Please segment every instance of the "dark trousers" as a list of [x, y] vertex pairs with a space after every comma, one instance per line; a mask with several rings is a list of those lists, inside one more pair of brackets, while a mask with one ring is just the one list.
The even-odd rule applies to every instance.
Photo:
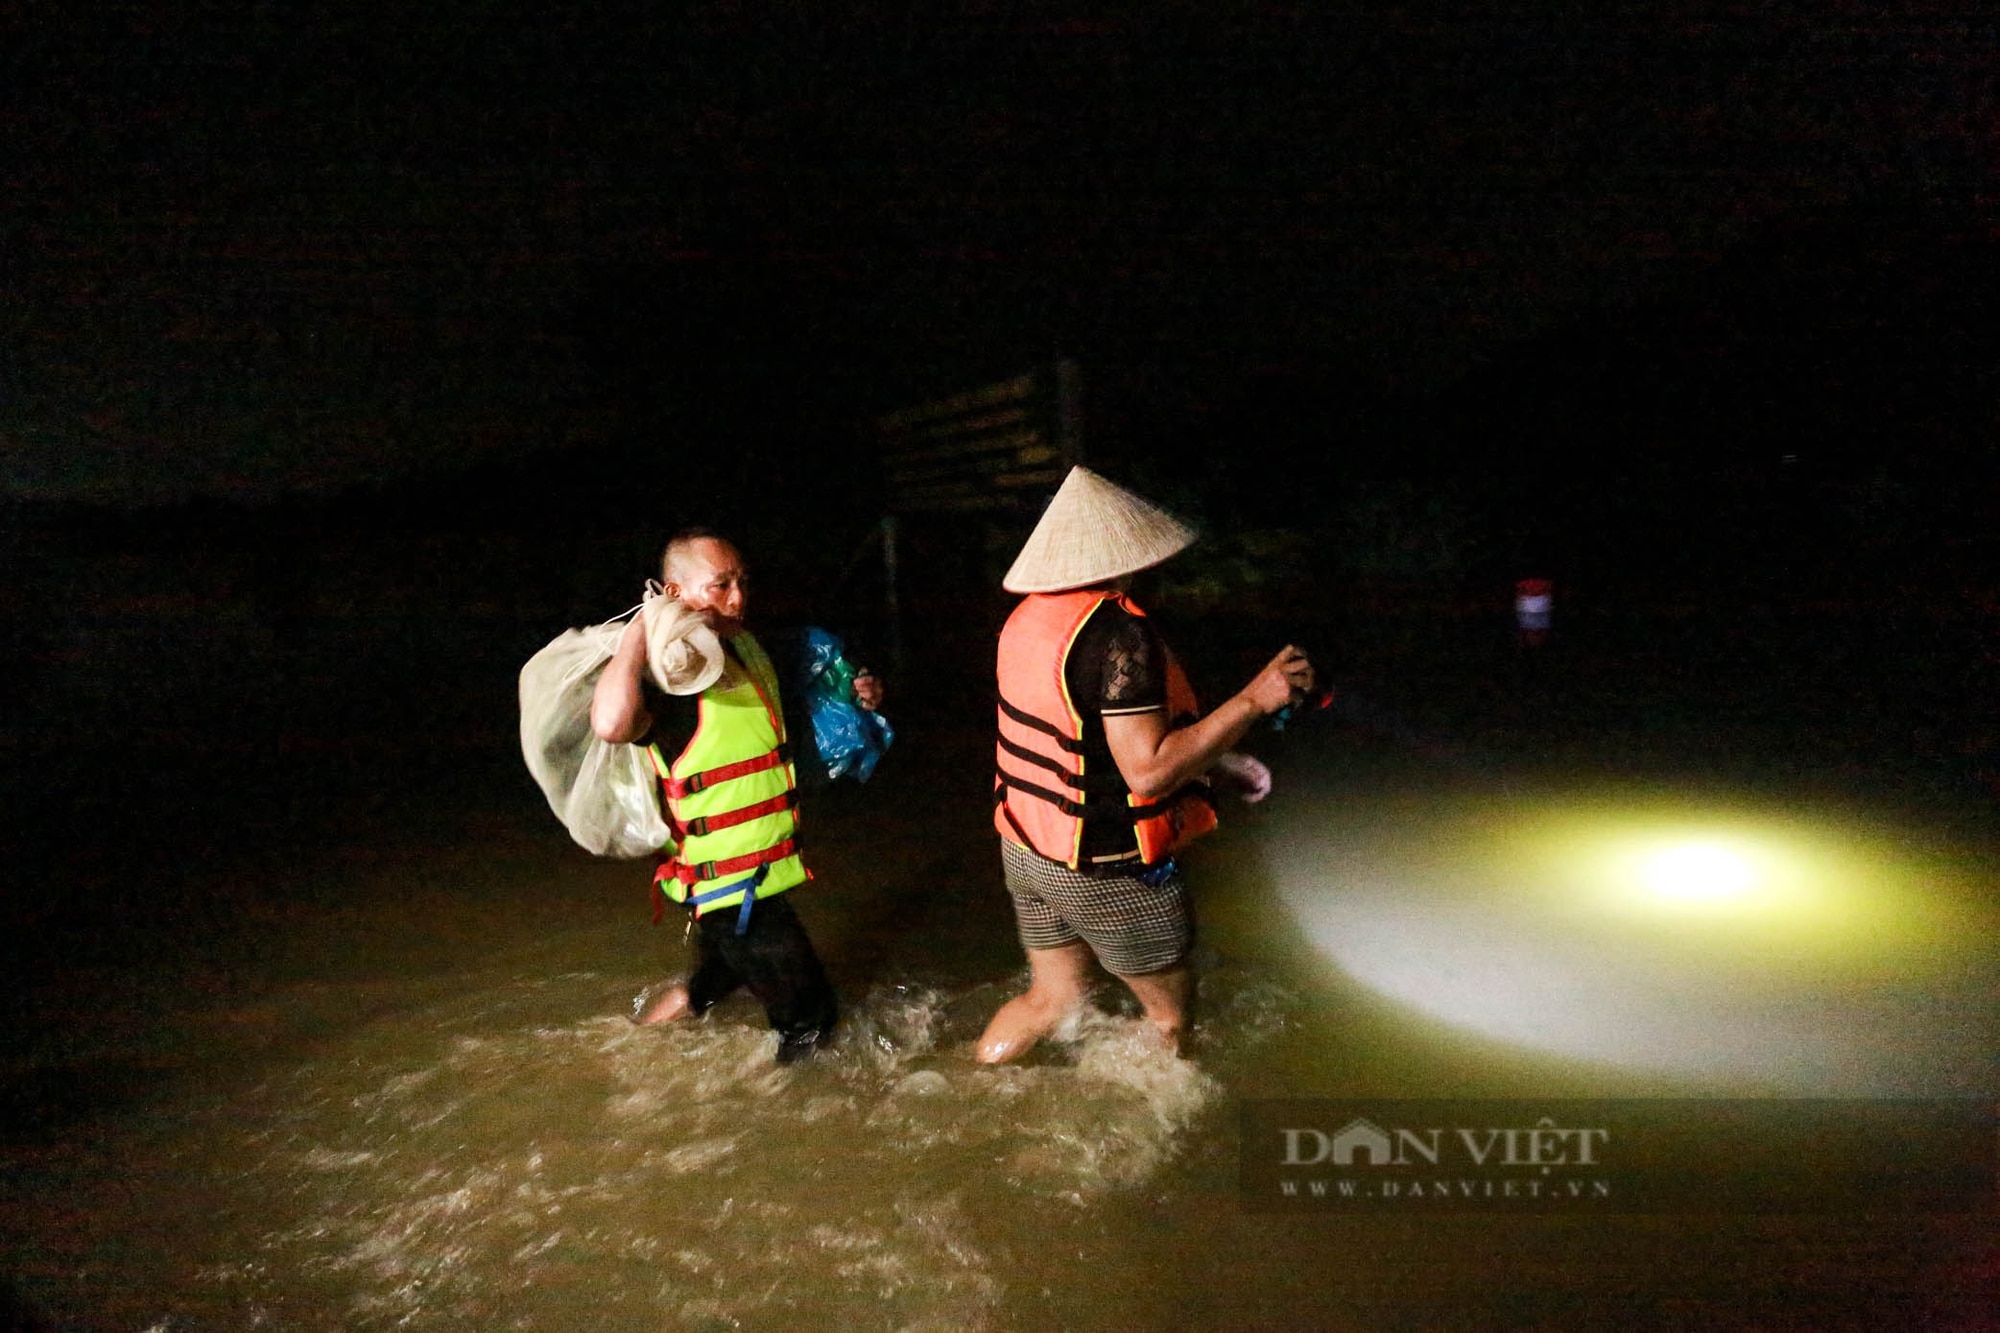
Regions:
[[689, 986], [689, 1005], [697, 1016], [743, 985], [763, 1004], [770, 1024], [786, 1046], [823, 1041], [830, 1036], [838, 1016], [837, 1002], [820, 961], [786, 894], [756, 901], [746, 933], [735, 934], [740, 908], [732, 906], [715, 909], [697, 920], [698, 964]]

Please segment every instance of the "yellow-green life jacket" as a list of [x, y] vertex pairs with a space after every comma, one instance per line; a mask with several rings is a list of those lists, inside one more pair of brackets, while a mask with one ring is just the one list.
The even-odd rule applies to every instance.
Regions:
[[[674, 902], [693, 902], [696, 915], [772, 897], [810, 878], [797, 849], [796, 776], [789, 755], [776, 671], [755, 638], [744, 632], [727, 640], [731, 655], [719, 680], [700, 694], [695, 733], [670, 763], [656, 742], [647, 748], [661, 784], [668, 820], [679, 843], [677, 852], [662, 864], [655, 881]], [[739, 919], [739, 934], [750, 918], [746, 910]]]

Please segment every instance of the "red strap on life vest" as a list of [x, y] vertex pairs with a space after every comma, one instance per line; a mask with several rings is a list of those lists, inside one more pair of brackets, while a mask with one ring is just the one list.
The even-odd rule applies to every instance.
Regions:
[[[685, 866], [674, 856], [663, 857], [658, 863], [650, 887], [653, 907], [652, 922], [656, 927], [664, 917], [669, 901], [661, 885], [668, 878], [678, 879], [689, 885], [785, 859], [797, 851], [796, 840], [789, 839], [769, 849], [724, 861], [703, 863], [693, 867]], [[805, 873], [808, 880], [815, 878], [809, 868]]]
[[661, 779], [663, 787], [670, 798], [679, 800], [725, 781], [774, 768], [785, 762], [785, 750], [781, 747], [751, 759], [739, 761], [689, 775], [683, 779], [666, 776]]
[[652, 924], [657, 927], [664, 917], [669, 900], [661, 887], [662, 881], [668, 878], [677, 878], [678, 862], [674, 856], [663, 857], [658, 863], [650, 886], [652, 909]]
[[752, 805], [712, 815], [698, 817], [688, 821], [684, 827], [686, 835], [701, 836], [792, 808], [796, 803], [796, 792], [789, 791]]
[[676, 861], [663, 865], [656, 879], [670, 873], [687, 886], [783, 860], [797, 851], [796, 839], [787, 839], [770, 848], [736, 857], [690, 865]]

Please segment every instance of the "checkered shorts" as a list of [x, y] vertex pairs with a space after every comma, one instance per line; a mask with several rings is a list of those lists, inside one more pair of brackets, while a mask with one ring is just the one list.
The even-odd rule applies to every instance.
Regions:
[[1053, 949], [1083, 939], [1106, 969], [1117, 975], [1137, 976], [1169, 968], [1185, 959], [1193, 939], [1189, 901], [1177, 872], [1156, 888], [1133, 876], [1119, 873], [1080, 874], [1003, 838], [1001, 843], [1006, 882], [1013, 901], [1020, 939], [1027, 949]]

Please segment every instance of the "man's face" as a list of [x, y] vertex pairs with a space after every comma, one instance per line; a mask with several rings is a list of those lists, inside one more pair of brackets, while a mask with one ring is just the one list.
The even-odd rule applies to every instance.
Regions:
[[740, 554], [729, 542], [702, 537], [694, 541], [665, 571], [664, 588], [689, 608], [702, 614], [704, 621], [719, 634], [726, 637], [742, 631], [747, 597], [747, 577]]

